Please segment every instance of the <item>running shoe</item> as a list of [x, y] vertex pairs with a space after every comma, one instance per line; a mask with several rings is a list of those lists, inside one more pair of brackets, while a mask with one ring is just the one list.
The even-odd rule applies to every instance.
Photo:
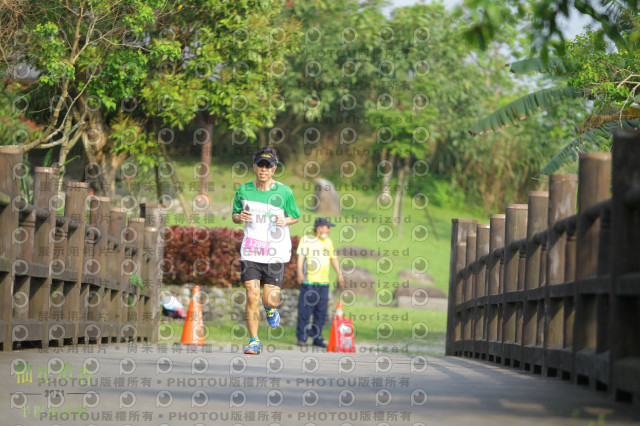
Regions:
[[259, 340], [254, 340], [256, 341], [250, 341], [249, 345], [245, 348], [244, 353], [247, 354], [256, 354], [254, 355], [260, 354], [261, 350], [261, 344]]
[[280, 317], [277, 309], [273, 308], [265, 308], [269, 325], [273, 328], [279, 327], [278, 326], [280, 321]]

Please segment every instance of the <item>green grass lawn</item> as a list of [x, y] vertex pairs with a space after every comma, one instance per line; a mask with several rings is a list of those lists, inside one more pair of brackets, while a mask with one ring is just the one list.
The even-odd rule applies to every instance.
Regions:
[[[343, 268], [348, 269], [355, 266], [366, 269], [376, 276], [379, 290], [384, 287], [392, 290], [403, 282], [398, 275], [401, 270], [415, 268], [432, 275], [436, 287], [448, 294], [451, 218], [476, 218], [481, 223], [487, 223], [489, 218], [436, 206], [427, 206], [434, 226], [429, 222], [425, 206], [415, 206], [410, 198], [406, 199], [402, 226], [392, 223], [393, 209], [380, 209], [375, 204], [377, 190], [361, 191], [356, 182], [344, 181], [335, 183], [340, 196], [346, 197], [350, 205], [343, 209], [341, 217], [331, 219], [338, 225], [331, 230], [331, 237], [336, 248], [355, 246], [367, 248], [380, 253], [380, 258], [344, 257], [340, 260]], [[444, 351], [444, 341], [446, 329], [446, 313], [432, 311], [375, 306], [375, 301], [359, 300], [358, 304], [345, 308], [345, 314], [353, 318], [356, 331], [356, 346], [378, 345], [400, 347], [410, 352], [440, 354]], [[243, 228], [230, 220], [233, 196], [239, 185], [254, 178], [251, 168], [245, 176], [230, 164], [213, 164], [211, 168], [209, 188], [212, 204], [207, 216], [195, 214], [196, 226]], [[289, 165], [285, 172], [275, 178], [291, 187], [302, 214], [301, 220], [290, 228], [292, 235], [303, 235], [311, 232], [313, 223], [317, 215], [305, 207], [311, 205], [309, 197], [314, 193], [313, 180], [304, 178], [294, 173], [296, 167]], [[193, 165], [199, 164], [199, 158], [182, 158], [175, 161], [177, 175], [182, 185], [182, 192], [190, 205], [200, 187]], [[243, 319], [238, 324], [208, 325], [208, 341], [243, 346], [247, 341]], [[276, 348], [296, 347], [295, 329], [286, 327], [273, 330], [261, 323], [260, 336], [263, 342]], [[165, 331], [171, 337], [163, 343], [179, 342], [182, 332], [182, 322], [169, 323]], [[167, 224], [188, 226], [186, 215], [168, 214]], [[146, 194], [152, 200], [156, 197], [150, 184]], [[325, 340], [329, 335], [331, 325], [329, 321], [324, 328]], [[331, 288], [335, 288], [336, 275], [331, 270]], [[428, 230], [428, 236], [421, 235], [424, 229]]]
[[[350, 205], [343, 209], [342, 216], [338, 218], [330, 218], [338, 225], [331, 230], [331, 237], [336, 248], [347, 246], [363, 247], [379, 252], [380, 258], [351, 257], [342, 259], [341, 264], [346, 270], [355, 266], [367, 269], [377, 277], [379, 288], [393, 288], [402, 282], [398, 275], [401, 270], [414, 268], [432, 275], [436, 287], [448, 293], [448, 280], [451, 222], [452, 218], [478, 218], [483, 223], [488, 223], [488, 218], [440, 207], [427, 206], [436, 229], [428, 222], [427, 211], [421, 206], [414, 206], [410, 197], [405, 201], [403, 225], [392, 224], [393, 209], [379, 209], [375, 202], [377, 191], [360, 191], [357, 182], [346, 181], [337, 183], [339, 195], [345, 197]], [[254, 178], [251, 168], [244, 177], [240, 172], [244, 169], [228, 165], [213, 164], [210, 169], [209, 190], [212, 201], [211, 210], [213, 214], [194, 214], [195, 226], [242, 228], [232, 222], [230, 216], [233, 197], [238, 186]], [[290, 228], [291, 234], [300, 236], [310, 232], [317, 214], [304, 208], [310, 204], [310, 195], [314, 193], [313, 181], [296, 175], [292, 165], [276, 179], [291, 187], [302, 215], [301, 220]], [[193, 166], [199, 163], [199, 159], [193, 158], [175, 159], [176, 173], [182, 184], [182, 192], [190, 206], [199, 189], [199, 183]], [[167, 224], [188, 226], [186, 215], [168, 213]], [[154, 196], [150, 187], [146, 194], [151, 200]], [[335, 282], [335, 274], [332, 269], [331, 280]], [[424, 236], [424, 229], [428, 230], [428, 235]]]
[[[353, 306], [345, 307], [344, 315], [353, 320], [355, 331], [355, 341], [357, 350], [366, 350], [378, 348], [380, 351], [437, 355], [443, 355], [446, 329], [446, 312], [411, 309], [402, 309], [395, 307], [375, 308], [375, 301], [365, 301]], [[224, 345], [245, 346], [248, 340], [244, 319], [223, 324], [206, 325], [206, 343]], [[295, 327], [279, 327], [272, 330], [263, 320], [259, 327], [259, 334], [262, 344], [278, 349], [290, 349], [297, 348], [296, 343]], [[160, 327], [160, 343], [172, 344], [180, 341], [183, 330], [184, 321], [175, 320]], [[328, 319], [323, 329], [323, 338], [328, 342], [332, 322]]]

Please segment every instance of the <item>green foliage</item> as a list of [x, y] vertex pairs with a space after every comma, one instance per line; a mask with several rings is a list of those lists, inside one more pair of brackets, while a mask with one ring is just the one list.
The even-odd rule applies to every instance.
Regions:
[[29, 105], [30, 97], [28, 94], [20, 94], [20, 86], [16, 84], [12, 90], [5, 82], [0, 82], [0, 145], [17, 145], [37, 136], [41, 133], [41, 129], [34, 122], [27, 119], [22, 115], [21, 111]]
[[141, 289], [139, 290], [143, 290], [143, 281], [140, 276], [139, 276], [136, 274], [131, 274], [130, 277], [129, 284], [138, 286]]
[[60, 32], [59, 27], [51, 21], [46, 23], [37, 25], [31, 29], [31, 36], [34, 41], [34, 48], [38, 55], [33, 55], [33, 64], [40, 69], [47, 72], [40, 76], [40, 83], [44, 85], [54, 86], [61, 80], [69, 80], [74, 78], [74, 67], [65, 60], [65, 47], [64, 34]]
[[466, 210], [472, 210], [466, 202], [470, 198], [465, 193], [464, 188], [462, 188], [454, 181], [449, 181], [437, 178], [417, 181], [418, 189], [420, 193], [428, 194], [429, 200], [429, 204], [437, 207], [444, 208]]
[[[288, 57], [286, 77], [279, 78], [285, 103], [274, 125], [286, 132], [287, 140], [275, 147], [298, 162], [312, 160], [321, 164], [321, 176], [344, 183], [380, 185], [382, 178], [373, 173], [382, 156], [395, 161], [394, 175], [408, 157], [410, 166], [429, 167], [429, 173], [419, 176], [410, 171], [409, 197], [420, 190], [436, 203], [454, 205], [477, 203], [486, 208], [502, 205], [506, 194], [526, 194], [531, 177], [539, 170], [530, 166], [543, 162], [560, 148], [557, 130], [537, 121], [522, 124], [517, 131], [519, 145], [512, 136], [505, 143], [490, 135], [487, 146], [480, 147], [467, 131], [479, 117], [488, 114], [504, 96], [511, 102], [526, 93], [504, 64], [503, 48], [496, 47], [489, 52], [477, 54], [466, 47], [460, 31], [465, 25], [441, 4], [421, 4], [394, 10], [389, 19], [380, 13], [380, 2], [358, 3], [352, 0], [332, 2], [296, 2], [284, 10], [285, 16], [300, 21], [304, 35], [299, 51]], [[522, 35], [511, 29], [499, 40], [508, 46], [514, 46], [522, 40]], [[348, 160], [354, 162], [358, 169], [352, 177], [344, 177], [341, 167]], [[566, 109], [546, 112], [553, 117], [564, 117]], [[219, 139], [228, 140], [228, 133], [220, 133]], [[339, 155], [340, 150], [357, 153]], [[518, 164], [501, 159], [502, 155]]]
[[[84, 55], [79, 58], [79, 69], [88, 74], [97, 73], [98, 78], [91, 79], [87, 84], [81, 81], [80, 88], [88, 93], [97, 97], [106, 110], [105, 113], [115, 111], [122, 99], [134, 97], [147, 77], [148, 70], [147, 66], [149, 61], [141, 49], [124, 49], [111, 52], [106, 55], [106, 61], [100, 64], [96, 62], [98, 53], [92, 49], [87, 49]], [[101, 107], [97, 105], [91, 105], [91, 108]]]
[[39, 88], [19, 87], [18, 94], [30, 97], [25, 115], [47, 129], [42, 136], [29, 133], [19, 142], [33, 148], [44, 143], [55, 143], [56, 135], [64, 131], [70, 141], [74, 132], [104, 133], [98, 140], [84, 146], [89, 157], [103, 168], [100, 180], [115, 180], [110, 174], [129, 156], [146, 170], [160, 162], [156, 131], [161, 127], [182, 129], [203, 116], [221, 127], [240, 130], [247, 138], [254, 138], [258, 128], [272, 125], [277, 109], [273, 102], [279, 91], [277, 78], [273, 74], [274, 64], [284, 63], [285, 55], [295, 51], [298, 36], [296, 23], [281, 18], [283, 4], [279, 1], [241, 0], [232, 2], [217, 0], [178, 0], [174, 2], [134, 0], [72, 0], [64, 2], [45, 0], [30, 4], [30, 11], [18, 16], [16, 29], [0, 41], [0, 72], [5, 73], [18, 64], [27, 66], [38, 72]]
[[112, 151], [115, 154], [124, 153], [128, 157], [133, 158], [140, 167], [142, 172], [147, 172], [159, 163], [160, 155], [156, 140], [150, 138], [143, 128], [129, 117], [123, 114], [119, 114], [112, 122], [112, 132], [109, 137], [112, 141], [113, 146]]
[[53, 149], [49, 149], [47, 152], [43, 161], [43, 167], [49, 167], [51, 164], [51, 160], [53, 152]]
[[278, 91], [277, 81], [272, 77], [272, 67], [282, 61], [285, 55], [295, 49], [296, 34], [294, 24], [280, 21], [281, 3], [250, 0], [230, 2], [208, 0], [197, 2], [182, 2], [185, 6], [173, 19], [168, 28], [155, 34], [150, 57], [159, 70], [148, 74], [148, 79], [139, 94], [145, 102], [145, 112], [161, 119], [163, 125], [181, 129], [200, 115], [204, 113], [214, 118], [215, 123], [232, 130], [239, 129], [252, 139], [258, 128], [272, 125], [276, 110], [271, 101]]
[[572, 63], [567, 63], [561, 58], [555, 57], [551, 57], [545, 62], [539, 57], [532, 58], [529, 58], [513, 62], [509, 64], [509, 71], [517, 74], [538, 73], [543, 73], [558, 76], [563, 76], [572, 69]]
[[467, 44], [475, 47], [483, 51], [488, 50], [492, 42], [499, 38], [502, 30], [517, 23], [515, 16], [524, 16], [528, 13], [526, 5], [517, 3], [517, 14], [514, 14], [511, 6], [513, 2], [496, 2], [484, 0], [466, 0], [463, 6], [459, 6], [457, 10], [457, 14], [462, 16], [465, 22], [471, 23], [464, 30], [462, 35]]
[[[595, 108], [604, 107], [608, 109], [615, 105], [620, 110], [625, 109], [639, 100], [636, 93], [640, 82], [640, 58], [636, 50], [622, 49], [615, 51], [603, 49], [599, 41], [602, 36], [602, 31], [587, 30], [584, 34], [579, 35], [568, 45], [568, 60], [574, 64], [575, 71], [570, 74], [568, 80], [569, 85], [573, 87], [586, 90], [590, 99], [595, 101]], [[640, 19], [635, 22], [636, 27], [640, 29]], [[630, 36], [631, 31], [625, 35]]]
[[618, 128], [638, 128], [640, 125], [640, 120], [625, 120], [619, 123], [615, 122], [607, 123], [604, 125], [581, 134], [562, 148], [541, 170], [539, 174], [548, 175], [554, 173], [562, 167], [578, 160], [580, 152], [603, 151], [611, 149], [611, 135], [613, 131]]
[[474, 135], [484, 134], [488, 131], [497, 131], [505, 127], [512, 125], [516, 125], [518, 121], [527, 118], [543, 109], [548, 109], [561, 102], [571, 99], [576, 99], [582, 97], [582, 93], [569, 87], [544, 89], [524, 96], [495, 111], [477, 122], [468, 131]]
[[473, 134], [480, 134], [501, 129], [533, 115], [542, 109], [566, 103], [572, 99], [590, 100], [589, 113], [573, 131], [565, 133], [561, 139], [565, 144], [541, 170], [541, 174], [551, 174], [566, 164], [577, 160], [579, 152], [608, 149], [612, 129], [623, 127], [633, 127], [640, 115], [636, 91], [640, 84], [640, 60], [637, 55], [637, 44], [633, 39], [640, 25], [640, 19], [631, 7], [626, 10], [624, 5], [616, 2], [607, 2], [610, 19], [616, 23], [618, 38], [612, 38], [616, 46], [606, 43], [605, 35], [610, 35], [605, 24], [600, 30], [588, 29], [561, 49], [567, 53], [562, 57], [538, 57], [515, 62], [510, 65], [510, 70], [516, 73], [538, 72], [549, 78], [554, 86], [528, 95], [509, 104], [477, 122], [469, 131]]
[[628, 41], [640, 38], [640, 31], [634, 30], [630, 39], [626, 34], [629, 20], [637, 17], [638, 5], [637, 0], [599, 0], [593, 5], [583, 0], [540, 0], [533, 2], [526, 0], [508, 0], [498, 3], [488, 0], [465, 0], [464, 5], [459, 7], [459, 14], [465, 17], [470, 23], [464, 34], [466, 40], [472, 45], [482, 50], [488, 49], [492, 42], [499, 38], [506, 28], [512, 28], [523, 22], [531, 22], [527, 27], [527, 36], [532, 54], [538, 54], [545, 63], [549, 60], [550, 52], [555, 52], [557, 56], [564, 56], [566, 49], [566, 41], [559, 23], [569, 18], [571, 9], [590, 17], [599, 23], [602, 28], [600, 37], [603, 41], [605, 36], [615, 44], [618, 49], [628, 48]]

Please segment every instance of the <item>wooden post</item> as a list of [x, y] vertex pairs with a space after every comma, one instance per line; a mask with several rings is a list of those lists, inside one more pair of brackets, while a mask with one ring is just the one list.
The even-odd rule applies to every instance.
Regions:
[[456, 270], [457, 261], [456, 257], [457, 251], [457, 244], [466, 240], [466, 235], [474, 231], [477, 220], [461, 219], [452, 219], [451, 250], [449, 281], [448, 314], [447, 315], [447, 330], [446, 355], [453, 355], [454, 351], [453, 344], [455, 340], [455, 325], [456, 316], [455, 312], [457, 291], [456, 288]]
[[529, 202], [527, 226], [527, 238], [529, 241], [527, 245], [526, 271], [525, 276], [525, 289], [531, 289], [539, 287], [540, 283], [540, 279], [539, 275], [540, 271], [541, 244], [532, 241], [534, 235], [546, 229], [548, 221], [548, 208], [549, 194], [545, 191], [531, 191], [529, 194]]
[[[490, 224], [478, 224], [476, 232], [477, 237], [476, 242], [476, 251], [478, 259], [485, 255], [488, 255], [490, 250]], [[478, 267], [478, 271], [475, 283], [475, 293], [476, 297], [486, 296], [487, 294], [486, 288], [487, 284], [486, 274], [487, 264]]]
[[[576, 265], [574, 293], [575, 307], [575, 317], [572, 348], [576, 371], [575, 382], [578, 376], [589, 377], [589, 384], [594, 390], [596, 382], [608, 383], [608, 363], [602, 363], [601, 358], [595, 357], [598, 337], [598, 327], [602, 329], [600, 335], [607, 334], [609, 294], [583, 294], [581, 290], [588, 285], [589, 277], [595, 277], [598, 271], [598, 259], [600, 228], [601, 221], [600, 216], [590, 217], [584, 213], [588, 208], [609, 198], [609, 189], [611, 181], [611, 153], [584, 153], [580, 155], [578, 195], [578, 215], [576, 234]], [[606, 285], [603, 281], [598, 285]], [[594, 368], [596, 362], [598, 367]]]
[[18, 174], [14, 173], [14, 167], [18, 167], [22, 159], [22, 151], [20, 147], [14, 146], [0, 146], [0, 191], [2, 195], [0, 199], [0, 229], [4, 237], [0, 241], [0, 343], [4, 351], [11, 351], [13, 346], [12, 342], [13, 316], [13, 286], [12, 265], [16, 256], [15, 232], [18, 231], [18, 211], [12, 207], [13, 200], [19, 196], [20, 179]]
[[547, 244], [546, 278], [547, 282], [545, 301], [545, 335], [544, 339], [545, 355], [543, 373], [550, 376], [556, 376], [559, 369], [563, 367], [563, 354], [556, 352], [564, 347], [565, 329], [565, 319], [572, 314], [566, 310], [566, 300], [562, 297], [551, 297], [550, 286], [563, 283], [565, 275], [566, 234], [555, 230], [556, 222], [575, 214], [575, 199], [577, 179], [577, 175], [551, 175], [549, 179], [549, 206]]
[[[525, 237], [527, 225], [526, 223], [528, 206], [525, 204], [508, 204], [506, 208], [504, 261], [504, 295], [517, 291], [519, 262], [519, 248], [512, 248], [510, 244]], [[510, 296], [505, 296], [503, 308], [504, 309], [503, 320], [503, 332], [502, 341], [506, 343], [516, 342], [517, 308], [517, 302]]]
[[[611, 202], [609, 205], [601, 210], [598, 250], [598, 262], [597, 275], [609, 280], [609, 287], [611, 287], [611, 265], [612, 261], [611, 256], [612, 249], [611, 242]], [[611, 294], [611, 288], [610, 290], [598, 298], [598, 315], [601, 319], [598, 324], [596, 343], [596, 353], [599, 354], [610, 350], [611, 344], [610, 340], [611, 336], [609, 328], [609, 322], [603, 319], [610, 318]]]
[[[540, 270], [541, 244], [534, 242], [533, 239], [534, 235], [547, 229], [548, 211], [548, 192], [542, 191], [533, 191], [529, 193], [529, 202], [527, 226], [527, 237], [528, 241], [527, 246], [524, 289], [528, 290], [539, 287], [540, 281], [539, 274]], [[534, 345], [536, 341], [537, 311], [540, 300], [539, 298], [527, 300], [524, 315], [523, 345]]]
[[[86, 281], [90, 282], [89, 299], [89, 309], [87, 315], [89, 329], [94, 330], [96, 324], [100, 332], [96, 336], [92, 334], [85, 334], [88, 339], [96, 338], [98, 343], [107, 343], [113, 332], [109, 323], [109, 315], [111, 304], [111, 289], [106, 285], [108, 273], [107, 269], [108, 243], [111, 199], [107, 197], [92, 196], [89, 203], [90, 207], [89, 223], [98, 229], [100, 237], [93, 247], [93, 258], [85, 262], [85, 269], [87, 273]], [[95, 320], [95, 324], [90, 323]]]
[[462, 333], [463, 321], [462, 312], [457, 311], [459, 304], [462, 303], [463, 294], [461, 289], [463, 285], [464, 279], [461, 275], [462, 270], [466, 267], [466, 242], [460, 242], [456, 244], [456, 252], [455, 256], [456, 262], [454, 279], [455, 281], [454, 286], [456, 290], [455, 305], [454, 311], [455, 315], [455, 341], [454, 352], [457, 356], [461, 354], [460, 347], [460, 341], [463, 337]]
[[73, 328], [74, 344], [78, 341], [81, 331], [78, 326], [82, 309], [80, 305], [84, 302], [81, 298], [81, 285], [84, 260], [84, 249], [86, 214], [86, 201], [89, 191], [89, 184], [80, 182], [70, 182], [66, 184], [65, 209], [65, 217], [69, 218], [71, 222], [67, 222], [67, 242], [65, 262], [65, 272], [64, 276], [65, 282], [65, 300], [62, 309], [62, 316]]
[[[463, 284], [464, 288], [463, 293], [463, 301], [466, 302], [473, 300], [474, 296], [473, 293], [474, 271], [468, 267], [476, 260], [476, 233], [471, 233], [467, 235], [466, 242], [466, 253], [465, 257], [466, 261], [465, 268], [467, 269], [467, 273], [464, 279]], [[470, 340], [472, 337], [472, 317], [473, 309], [465, 309], [463, 312], [464, 329], [463, 340]]]
[[[486, 341], [486, 330], [485, 325], [486, 319], [487, 305], [486, 301], [481, 303], [479, 300], [474, 316], [474, 334], [473, 338], [476, 342], [480, 340]], [[479, 260], [483, 256], [488, 255], [490, 247], [490, 225], [486, 224], [478, 224], [476, 231], [477, 238], [476, 241], [476, 254]], [[486, 282], [487, 270], [486, 263], [477, 265], [474, 286], [475, 298], [482, 298], [486, 296]], [[482, 352], [486, 352], [486, 347], [483, 347]], [[479, 355], [477, 350], [475, 355]]]
[[556, 232], [553, 227], [556, 223], [565, 218], [575, 214], [575, 196], [577, 181], [577, 175], [551, 175], [549, 185], [549, 213], [548, 217], [549, 233], [547, 239], [547, 272], [546, 276], [548, 285], [560, 284], [564, 282], [565, 267], [566, 237], [564, 232]]
[[523, 369], [528, 365], [531, 372], [542, 366], [542, 354], [538, 345], [537, 338], [538, 334], [542, 335], [543, 328], [538, 329], [540, 317], [539, 313], [544, 307], [545, 300], [543, 291], [532, 292], [531, 290], [540, 288], [540, 267], [542, 251], [542, 243], [533, 241], [535, 235], [547, 229], [548, 213], [548, 191], [530, 191], [529, 196], [527, 227], [527, 239], [524, 287], [526, 297], [524, 302], [522, 339]]
[[[41, 323], [35, 323], [30, 320], [31, 290], [31, 279], [29, 272], [33, 265], [34, 247], [34, 236], [36, 224], [36, 210], [32, 209], [28, 214], [25, 210], [20, 210], [19, 221], [19, 226], [12, 235], [12, 240], [16, 240], [17, 246], [16, 260], [12, 265], [12, 274], [14, 277], [13, 306], [13, 316], [12, 339], [14, 343], [36, 339], [44, 333]], [[13, 200], [18, 202], [18, 196]]]
[[611, 313], [609, 330], [610, 338], [610, 387], [614, 398], [631, 400], [636, 405], [640, 404], [640, 376], [638, 362], [640, 355], [640, 313], [638, 307], [640, 303], [640, 260], [639, 256], [640, 234], [639, 194], [640, 188], [640, 130], [616, 130], [613, 137], [612, 162], [612, 185], [613, 189], [612, 208], [611, 254], [612, 258], [612, 290], [610, 294]]
[[157, 342], [158, 336], [158, 329], [161, 313], [159, 306], [159, 294], [163, 278], [162, 266], [164, 263], [164, 249], [163, 245], [165, 228], [165, 211], [158, 205], [141, 203], [141, 217], [145, 217], [145, 226], [156, 228], [155, 236], [156, 241], [151, 244], [153, 252], [151, 275], [150, 276], [152, 313], [151, 311], [152, 342]]
[[108, 281], [112, 286], [111, 291], [112, 310], [110, 316], [113, 325], [116, 329], [115, 341], [120, 343], [124, 338], [123, 327], [127, 317], [128, 307], [125, 288], [129, 283], [125, 283], [125, 275], [123, 269], [124, 255], [124, 251], [122, 235], [126, 225], [126, 210], [119, 208], [111, 208], [110, 213], [109, 234], [110, 238], [109, 255], [107, 263], [109, 274], [107, 277]]
[[[467, 243], [466, 250], [466, 265], [467, 267], [476, 260], [476, 240], [477, 238], [475, 233], [471, 233], [467, 235], [466, 242]], [[473, 286], [474, 280], [474, 272], [470, 270], [465, 278], [464, 287], [464, 297], [463, 301], [471, 301], [474, 297], [474, 290]]]
[[[135, 248], [130, 248], [128, 258], [129, 262], [125, 268], [126, 275], [125, 284], [130, 282], [131, 278], [134, 274], [141, 279], [142, 271], [142, 253], [144, 249], [144, 229], [145, 219], [140, 217], [136, 218], [129, 218], [129, 225], [126, 229], [125, 234], [125, 242], [133, 244]], [[141, 317], [143, 313], [144, 301], [143, 302], [144, 295], [142, 290], [138, 285], [132, 284], [128, 284], [129, 290], [134, 294], [135, 302], [134, 306], [129, 308], [128, 313], [127, 321], [135, 331], [135, 336], [127, 335], [127, 337], [132, 338], [136, 341], [141, 341], [143, 337], [141, 327]], [[144, 288], [144, 282], [142, 284]]]
[[[495, 342], [499, 341], [499, 311], [501, 304], [499, 294], [500, 270], [500, 256], [496, 255], [495, 250], [504, 246], [505, 224], [506, 215], [502, 214], [492, 214], [490, 217], [490, 231], [489, 254], [487, 264], [487, 285], [489, 297], [489, 308], [487, 314], [487, 338], [489, 342]], [[499, 356], [496, 345], [490, 346], [489, 347], [490, 355], [489, 353], [490, 360], [495, 356]]]
[[504, 292], [506, 293], [518, 290], [517, 286], [518, 278], [519, 255], [518, 250], [510, 247], [512, 243], [525, 237], [527, 228], [527, 214], [528, 204], [508, 204], [506, 208], [505, 235], [505, 259], [504, 282]]
[[143, 266], [143, 279], [146, 295], [144, 313], [142, 318], [143, 326], [146, 330], [146, 334], [150, 342], [157, 343], [158, 339], [158, 326], [161, 313], [159, 309], [159, 285], [157, 282], [157, 278], [158, 258], [157, 260], [158, 229], [154, 227], [145, 227], [144, 237]]
[[[31, 294], [29, 306], [29, 315], [31, 319], [35, 319], [42, 324], [44, 334], [40, 337], [43, 349], [48, 347], [50, 340], [58, 340], [56, 335], [54, 339], [50, 332], [50, 303], [52, 280], [50, 273], [50, 265], [53, 258], [54, 245], [52, 236], [55, 228], [57, 201], [56, 193], [59, 176], [59, 169], [46, 167], [35, 167], [33, 205], [48, 211], [47, 217], [35, 228], [34, 241], [33, 265], [30, 265], [31, 282], [30, 287]], [[45, 277], [35, 268], [31, 272], [31, 266], [37, 265], [37, 269], [47, 270]]]

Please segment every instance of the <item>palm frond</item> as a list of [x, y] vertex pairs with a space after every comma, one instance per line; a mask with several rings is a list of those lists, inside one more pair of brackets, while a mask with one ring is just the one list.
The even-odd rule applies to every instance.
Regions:
[[470, 135], [477, 135], [499, 130], [510, 125], [515, 125], [517, 121], [522, 120], [536, 113], [540, 110], [549, 108], [560, 102], [570, 99], [582, 97], [582, 93], [566, 86], [562, 88], [553, 88], [540, 90], [524, 96], [510, 103], [504, 107], [481, 119], [473, 125], [469, 131]]
[[571, 63], [565, 63], [561, 58], [555, 57], [551, 57], [545, 62], [541, 57], [535, 57], [513, 62], [509, 64], [509, 71], [516, 74], [526, 74], [534, 72], [548, 74], [556, 76], [562, 76], [573, 69]]
[[591, 129], [574, 139], [566, 145], [540, 170], [539, 174], [548, 175], [554, 173], [560, 168], [577, 160], [580, 153], [603, 149], [608, 143], [613, 130], [617, 128], [637, 128], [640, 124], [640, 120], [624, 120], [622, 121], [616, 121], [607, 123], [599, 127]]
[[577, 128], [578, 133], [584, 133], [592, 129], [600, 127], [607, 123], [634, 120], [640, 120], [640, 109], [634, 105], [632, 105], [623, 110], [618, 109], [611, 105], [607, 105], [599, 110], [597, 114], [593, 114], [587, 117]]

